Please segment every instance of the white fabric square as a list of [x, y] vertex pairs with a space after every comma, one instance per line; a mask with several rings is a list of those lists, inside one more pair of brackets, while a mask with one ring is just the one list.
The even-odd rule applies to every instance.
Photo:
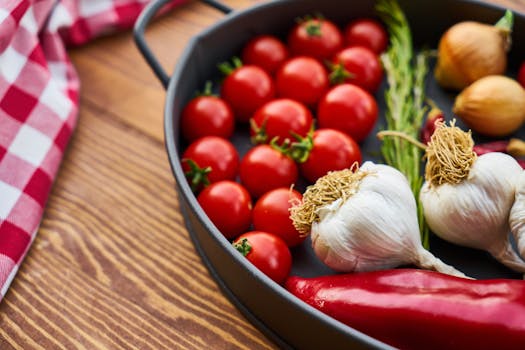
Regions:
[[17, 202], [21, 194], [21, 191], [15, 187], [11, 186], [4, 182], [0, 181], [0, 218], [6, 219], [8, 215], [11, 211], [14, 206]]
[[80, 0], [79, 3], [79, 12], [82, 17], [86, 17], [106, 12], [108, 12], [113, 9], [114, 5], [112, 1], [108, 0]]
[[57, 84], [58, 88], [63, 89], [67, 89], [68, 83], [69, 83], [67, 73], [67, 66], [63, 62], [59, 62], [49, 61], [48, 64], [48, 68], [53, 80]]
[[52, 144], [52, 140], [48, 137], [35, 129], [27, 125], [23, 125], [14, 139], [9, 148], [9, 152], [34, 165], [39, 167], [49, 150]]
[[6, 20], [10, 15], [10, 12], [2, 8], [0, 8], [0, 24]]
[[73, 19], [70, 14], [70, 13], [62, 2], [61, 2], [56, 5], [52, 14], [49, 21], [48, 28], [48, 32], [53, 33], [57, 32], [61, 27], [67, 27], [73, 23]]
[[0, 57], [0, 70], [3, 76], [8, 83], [15, 83], [16, 79], [25, 65], [28, 58], [18, 52], [10, 46], [9, 46]]
[[35, 35], [38, 31], [36, 20], [34, 16], [33, 9], [31, 6], [25, 13], [21, 20], [20, 19], [20, 24], [29, 32]]
[[73, 105], [69, 98], [62, 92], [57, 83], [50, 79], [39, 99], [40, 103], [44, 104], [57, 114], [57, 115], [61, 120], [65, 120], [67, 118], [73, 107]]

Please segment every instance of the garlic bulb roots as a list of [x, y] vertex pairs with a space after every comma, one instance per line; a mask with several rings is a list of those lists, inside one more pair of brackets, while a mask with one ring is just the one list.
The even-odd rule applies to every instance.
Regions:
[[[291, 216], [299, 230], [310, 229], [313, 248], [316, 254], [326, 265], [335, 270], [343, 272], [357, 272], [393, 268], [401, 265], [412, 264], [450, 274], [464, 277], [463, 273], [444, 263], [422, 247], [418, 224], [416, 202], [405, 176], [394, 167], [366, 162], [358, 169], [350, 169], [332, 172], [320, 179], [304, 193], [302, 205], [293, 208]], [[342, 192], [336, 189], [343, 183], [347, 189]], [[353, 182], [349, 186], [347, 179]]]
[[[447, 163], [459, 155], [465, 155], [468, 150], [464, 148], [464, 143], [456, 145], [452, 142], [447, 143], [439, 139], [451, 134], [443, 132], [444, 128], [453, 128], [457, 134], [462, 132], [458, 127], [441, 124], [436, 130], [427, 150], [428, 159], [425, 176], [426, 180], [420, 192], [420, 199], [424, 209], [425, 218], [431, 230], [442, 239], [459, 245], [487, 251], [502, 263], [519, 272], [525, 272], [525, 262], [514, 252], [509, 241], [509, 213], [514, 202], [515, 186], [518, 177], [523, 170], [513, 157], [503, 153], [494, 152], [485, 154], [478, 157], [472, 156], [472, 161], [464, 170], [464, 175], [460, 180], [448, 181], [446, 176], [440, 177], [431, 172], [433, 168], [446, 173]], [[439, 154], [435, 154], [431, 157], [428, 152], [438, 152], [435, 148], [436, 144], [440, 145]], [[465, 140], [471, 137], [469, 133], [463, 132]], [[434, 163], [446, 163], [440, 167]], [[446, 143], [450, 148], [440, 147]], [[440, 178], [440, 182], [435, 181]]]
[[489, 136], [506, 136], [518, 130], [525, 121], [525, 89], [516, 81], [510, 78], [500, 75], [491, 75], [478, 80], [462, 91], [457, 97], [454, 104], [453, 111], [459, 117], [471, 128], [478, 133]]
[[470, 169], [477, 157], [476, 153], [473, 150], [474, 143], [470, 131], [467, 133], [455, 126], [455, 120], [453, 120], [448, 128], [443, 122], [438, 120], [435, 124], [436, 128], [426, 149], [426, 154], [427, 162], [425, 170], [425, 178], [430, 186], [438, 186], [445, 183], [457, 184], [461, 182], [469, 176]]

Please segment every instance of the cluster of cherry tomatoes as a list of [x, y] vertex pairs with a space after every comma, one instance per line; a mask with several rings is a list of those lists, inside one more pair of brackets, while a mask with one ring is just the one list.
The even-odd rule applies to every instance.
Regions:
[[[342, 29], [328, 19], [313, 17], [296, 22], [285, 40], [271, 35], [254, 36], [243, 48], [240, 57], [218, 67], [226, 75], [220, 86], [220, 96], [211, 95], [209, 85], [205, 93], [193, 99], [186, 105], [181, 117], [182, 135], [189, 144], [182, 154], [182, 166], [203, 210], [226, 238], [230, 240], [256, 266], [278, 283], [283, 282], [292, 267], [290, 248], [302, 243], [305, 238], [295, 229], [289, 216], [291, 206], [302, 199], [301, 193], [291, 187], [301, 179], [311, 184], [330, 171], [344, 169], [362, 161], [359, 143], [365, 139], [375, 126], [379, 110], [374, 96], [384, 78], [379, 55], [388, 45], [388, 36], [381, 24], [372, 19], [353, 20]], [[249, 125], [252, 146], [241, 158], [230, 139], [238, 125]]]

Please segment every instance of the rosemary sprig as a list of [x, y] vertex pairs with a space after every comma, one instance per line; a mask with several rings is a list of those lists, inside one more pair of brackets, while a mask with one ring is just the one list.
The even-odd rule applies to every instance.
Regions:
[[[408, 22], [402, 10], [396, 0], [378, 0], [375, 7], [378, 14], [386, 26], [390, 37], [390, 47], [381, 57], [386, 74], [388, 85], [385, 95], [387, 109], [385, 113], [386, 129], [401, 132], [417, 140], [427, 109], [425, 102], [425, 80], [428, 70], [428, 52], [414, 53], [411, 30]], [[406, 175], [418, 205], [418, 214], [422, 243], [425, 248], [429, 249], [429, 229], [425, 222], [422, 207], [419, 201], [419, 194], [423, 181], [421, 173], [423, 150], [405, 139], [391, 137], [383, 139], [381, 151], [386, 163], [396, 168]]]

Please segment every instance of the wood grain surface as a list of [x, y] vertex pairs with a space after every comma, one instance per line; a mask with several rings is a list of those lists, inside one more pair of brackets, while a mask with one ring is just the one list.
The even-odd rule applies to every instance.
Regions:
[[[80, 113], [77, 128], [71, 141], [52, 191], [39, 232], [11, 287], [0, 305], [0, 349], [272, 349], [277, 347], [249, 323], [221, 292], [196, 253], [183, 222], [163, 141], [163, 114], [165, 91], [139, 54], [133, 42], [131, 32], [105, 37], [69, 52], [82, 81]], [[147, 41], [169, 73], [191, 37], [222, 17], [220, 13], [196, 1], [191, 1], [156, 21], [147, 30]], [[525, 13], [525, 0], [499, 0], [493, 1]], [[248, 0], [223, 0], [232, 8], [241, 9], [262, 1]]]

